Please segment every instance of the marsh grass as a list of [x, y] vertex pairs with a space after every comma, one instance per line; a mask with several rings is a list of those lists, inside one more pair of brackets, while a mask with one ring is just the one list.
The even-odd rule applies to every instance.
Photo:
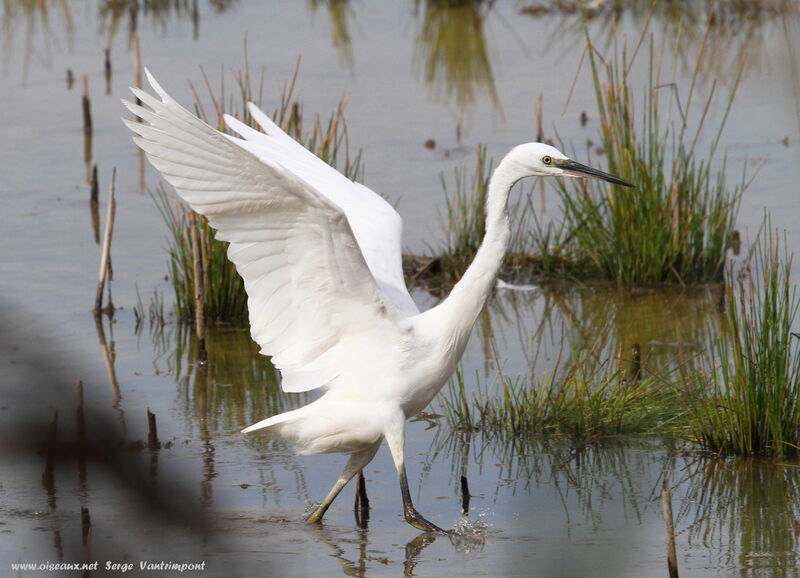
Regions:
[[[648, 46], [648, 82], [643, 90], [642, 108], [638, 111], [630, 76], [647, 37], [647, 28], [631, 53], [624, 41], [621, 47], [614, 39], [613, 57], [607, 61], [602, 58], [585, 29], [587, 51], [601, 128], [601, 144], [608, 171], [635, 183], [637, 188], [633, 190], [594, 181], [562, 183], [558, 186], [568, 225], [574, 236], [576, 253], [591, 260], [598, 271], [618, 285], [625, 286], [717, 281], [722, 278], [727, 250], [738, 211], [741, 196], [749, 184], [743, 175], [741, 183], [730, 189], [725, 180], [726, 163], [724, 157], [715, 170], [719, 142], [744, 66], [740, 65], [707, 150], [699, 151], [709, 111], [716, 103], [714, 84], [706, 102], [696, 107], [695, 87], [700, 75], [701, 46], [688, 91], [683, 95], [675, 83], [663, 83], [661, 76], [663, 49], [658, 55], [651, 36]], [[689, 119], [690, 112], [698, 110], [699, 118]]]
[[[206, 218], [197, 218], [196, 222], [200, 232], [200, 245], [204, 268], [205, 303], [204, 308], [206, 319], [210, 321], [235, 320], [245, 320], [247, 313], [247, 298], [242, 280], [232, 263], [227, 258], [227, 243], [217, 241], [214, 237], [214, 231], [208, 224]], [[151, 195], [168, 229], [168, 276], [174, 295], [174, 309], [177, 319], [182, 320], [194, 319], [195, 310], [193, 257], [189, 213], [188, 208], [168, 195], [162, 185]]]
[[[478, 145], [474, 167], [469, 169], [463, 165], [455, 168], [449, 180], [444, 173], [439, 176], [445, 197], [446, 211], [444, 222], [445, 239], [441, 249], [430, 249], [437, 257], [420, 257], [404, 255], [406, 268], [412, 283], [440, 284], [445, 285], [456, 281], [473, 259], [483, 239], [485, 231], [485, 207], [489, 181], [494, 168], [492, 159], [487, 159], [485, 146]], [[512, 216], [512, 229], [508, 252], [504, 259], [502, 273], [503, 277], [524, 278], [545, 274], [578, 270], [572, 255], [564, 249], [567, 232], [563, 225], [550, 223], [542, 224], [538, 219], [533, 205], [534, 187], [526, 188], [519, 185], [510, 198], [509, 212]], [[436, 267], [428, 267], [432, 258], [436, 261]], [[424, 274], [418, 274], [424, 268]]]
[[[555, 181], [564, 212], [562, 220], [539, 220], [533, 207], [533, 188], [524, 190], [510, 210], [514, 217], [512, 240], [503, 275], [525, 270], [529, 276], [606, 279], [622, 287], [667, 284], [689, 284], [721, 281], [741, 198], [759, 169], [749, 176], [743, 171], [740, 182], [728, 187], [725, 175], [727, 168], [726, 155], [718, 153], [720, 140], [746, 63], [741, 59], [728, 94], [720, 102], [714, 82], [705, 101], [697, 103], [705, 44], [701, 43], [687, 89], [661, 80], [665, 46], [656, 47], [646, 28], [633, 51], [614, 37], [611, 59], [605, 60], [593, 43], [586, 28], [584, 34], [600, 124], [602, 155], [609, 171], [637, 184], [636, 191], [593, 180], [564, 179]], [[486, 195], [493, 162], [486, 157], [485, 147], [479, 147], [474, 169], [458, 168], [450, 179], [441, 176], [446, 199], [446, 237], [435, 273], [454, 279], [475, 255], [483, 236]], [[641, 88], [632, 86], [633, 72], [647, 53], [647, 80]], [[712, 110], [717, 114], [715, 131], [709, 135], [704, 133]]]
[[575, 361], [563, 373], [556, 369], [538, 379], [498, 377], [494, 383], [482, 384], [478, 376], [472, 395], [467, 394], [468, 387], [464, 376], [459, 370], [451, 381], [445, 394], [440, 399], [449, 425], [455, 429], [513, 436], [539, 434], [563, 434], [582, 441], [627, 434], [663, 433], [671, 424], [679, 422], [682, 411], [678, 395], [673, 385], [658, 375], [634, 376], [629, 371], [613, 368], [610, 361], [601, 362], [588, 355]]
[[475, 166], [471, 176], [463, 165], [454, 169], [451, 188], [444, 174], [440, 174], [441, 184], [445, 194], [446, 211], [445, 244], [441, 253], [453, 256], [466, 263], [472, 260], [483, 238], [485, 230], [485, 206], [489, 182], [492, 171], [492, 161], [486, 159], [486, 146], [478, 145]]
[[776, 234], [761, 239], [752, 256], [752, 263], [742, 271], [728, 291], [728, 297], [721, 328], [712, 346], [711, 357], [713, 367], [696, 375], [694, 394], [686, 398], [693, 434], [702, 447], [714, 453], [779, 457], [800, 454], [800, 352], [797, 333], [793, 332], [799, 305], [795, 289], [790, 280], [791, 261]]
[[[299, 62], [292, 79], [283, 89], [279, 105], [272, 113], [272, 117], [279, 126], [323, 160], [340, 169], [348, 178], [355, 179], [361, 172], [361, 154], [350, 157], [344, 116], [345, 98], [340, 99], [336, 109], [324, 123], [318, 116], [309, 125], [305, 122], [302, 104], [293, 97], [299, 68]], [[205, 217], [197, 215], [196, 222], [200, 232], [200, 249], [204, 265], [205, 315], [209, 321], [246, 320], [247, 312], [247, 298], [243, 283], [234, 266], [227, 258], [227, 243], [216, 240], [214, 234]], [[191, 233], [187, 205], [171, 199], [160, 187], [152, 197], [168, 229], [169, 278], [174, 294], [175, 313], [179, 320], [185, 321], [194, 319], [194, 278]], [[193, 89], [196, 98], [195, 109], [199, 117], [224, 131], [223, 110], [229, 111], [251, 126], [256, 126], [245, 105], [249, 101], [260, 103], [264, 82], [262, 73], [258, 81], [251, 75], [247, 64], [245, 70], [234, 73], [236, 89], [226, 96], [223, 71], [218, 92], [214, 91], [207, 75], [203, 72], [205, 83], [212, 103], [213, 117], [207, 114], [197, 90]]]

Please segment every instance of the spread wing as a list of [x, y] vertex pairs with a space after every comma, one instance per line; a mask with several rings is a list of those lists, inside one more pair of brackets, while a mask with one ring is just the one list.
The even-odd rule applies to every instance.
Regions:
[[[380, 206], [386, 219], [388, 204], [366, 188], [357, 185], [323, 163], [281, 131], [272, 140], [229, 119], [234, 128], [250, 138], [246, 141], [218, 132], [175, 102], [147, 71], [148, 79], [160, 100], [139, 89], [131, 89], [147, 108], [123, 101], [143, 122], [125, 121], [153, 165], [195, 211], [206, 216], [217, 232], [217, 238], [229, 242], [228, 256], [243, 279], [247, 293], [251, 335], [282, 373], [284, 391], [304, 391], [331, 383], [341, 371], [334, 349], [341, 339], [351, 333], [376, 331], [386, 335], [406, 325], [405, 316], [417, 313], [406, 289], [400, 272], [401, 291], [397, 284], [395, 262], [400, 260], [399, 240], [388, 264], [381, 261], [380, 239], [366, 241], [372, 229], [366, 219], [372, 208]], [[368, 197], [363, 208], [353, 207], [358, 216], [351, 218], [340, 203], [347, 205]], [[368, 266], [362, 244], [367, 245], [378, 274]], [[361, 223], [362, 237], [355, 236], [353, 222]], [[388, 277], [379, 275], [383, 269], [391, 272]], [[322, 192], [331, 181], [331, 191]]]
[[419, 310], [408, 292], [402, 270], [402, 219], [388, 202], [367, 187], [351, 180], [315, 155], [287, 134], [253, 103], [248, 103], [249, 112], [264, 132], [255, 130], [232, 117], [225, 115], [226, 125], [247, 140], [236, 140], [237, 144], [267, 163], [277, 163], [335, 204], [345, 213], [368, 266], [378, 285], [392, 303], [403, 313], [410, 316], [419, 314]]

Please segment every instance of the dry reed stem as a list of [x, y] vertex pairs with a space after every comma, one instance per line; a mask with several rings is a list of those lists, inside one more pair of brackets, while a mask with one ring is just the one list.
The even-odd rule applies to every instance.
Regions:
[[[109, 189], [109, 198], [106, 216], [106, 223], [104, 231], [104, 237], [101, 255], [100, 267], [94, 309], [94, 314], [99, 314], [102, 308], [103, 292], [106, 280], [109, 275], [110, 265], [110, 247], [113, 231], [113, 225], [115, 214], [115, 185], [116, 167], [112, 171], [112, 177]], [[108, 307], [113, 307], [110, 302]]]
[[205, 305], [204, 268], [203, 257], [201, 247], [200, 231], [197, 225], [196, 213], [193, 211], [189, 211], [189, 225], [191, 238], [193, 261], [193, 275], [195, 310], [195, 326], [198, 343], [198, 358], [201, 363], [207, 362], [207, 353], [205, 343], [205, 317], [204, 313]]
[[670, 578], [679, 578], [676, 551], [672, 507], [668, 479], [664, 475], [662, 489], [662, 505], [666, 534], [667, 559], [669, 575]]

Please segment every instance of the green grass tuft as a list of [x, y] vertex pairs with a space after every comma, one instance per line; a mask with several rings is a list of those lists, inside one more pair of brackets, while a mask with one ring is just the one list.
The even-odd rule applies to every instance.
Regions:
[[682, 412], [677, 392], [671, 384], [655, 375], [642, 378], [627, 371], [613, 369], [608, 362], [601, 363], [588, 356], [576, 361], [560, 376], [556, 370], [536, 381], [522, 378], [511, 379], [501, 376], [490, 386], [482, 385], [476, 375], [476, 386], [471, 396], [467, 394], [467, 384], [463, 375], [459, 370], [440, 399], [451, 428], [514, 436], [538, 434], [563, 434], [582, 441], [627, 434], [664, 433], [665, 427], [678, 421]]
[[[609, 171], [635, 183], [637, 188], [633, 190], [594, 181], [562, 183], [559, 189], [565, 211], [565, 218], [574, 232], [576, 252], [589, 258], [602, 273], [618, 285], [625, 286], [718, 281], [723, 277], [726, 254], [733, 231], [741, 196], [749, 183], [744, 181], [730, 190], [725, 181], [725, 159], [718, 172], [713, 169], [718, 144], [743, 68], [742, 63], [722, 110], [723, 114], [707, 151], [701, 157], [698, 147], [708, 112], [715, 100], [713, 88], [698, 118], [690, 123], [697, 128], [690, 134], [687, 114], [694, 109], [693, 97], [700, 72], [699, 60], [686, 95], [681, 95], [676, 85], [663, 83], [659, 75], [661, 65], [651, 38], [649, 46], [649, 81], [645, 87], [641, 111], [636, 111], [636, 101], [629, 76], [646, 36], [629, 56], [627, 45], [616, 46], [611, 61], [602, 60], [586, 30], [586, 40], [601, 129], [601, 144]], [[679, 119], [670, 118], [676, 112]]]
[[795, 289], [790, 280], [791, 260], [785, 256], [776, 235], [762, 240], [754, 252], [753, 260], [728, 290], [728, 300], [722, 323], [722, 331], [718, 333], [712, 350], [714, 367], [702, 373], [695, 373], [695, 391], [686, 400], [694, 436], [702, 447], [715, 453], [779, 457], [800, 454], [800, 352], [797, 336], [793, 331], [799, 305]]

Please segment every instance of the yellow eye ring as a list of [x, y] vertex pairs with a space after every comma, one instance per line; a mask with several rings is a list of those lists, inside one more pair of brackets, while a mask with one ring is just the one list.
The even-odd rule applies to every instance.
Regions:
[[549, 156], [544, 156], [542, 159], [543, 164], [546, 165], [551, 165], [552, 163], [552, 158]]

